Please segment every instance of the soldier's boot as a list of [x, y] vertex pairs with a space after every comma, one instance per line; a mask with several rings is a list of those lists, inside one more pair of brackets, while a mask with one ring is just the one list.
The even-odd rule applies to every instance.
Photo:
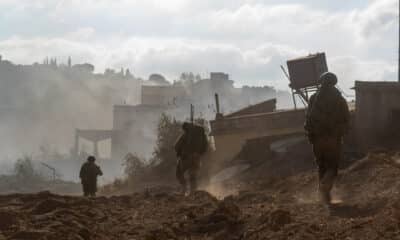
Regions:
[[182, 194], [186, 195], [187, 191], [187, 184], [184, 174], [184, 170], [183, 172], [179, 164], [178, 165], [176, 171], [176, 177], [181, 186], [181, 190]]
[[319, 187], [319, 194], [321, 203], [328, 206], [331, 204], [331, 197], [330, 190], [325, 186], [321, 184]]
[[184, 195], [188, 195], [189, 192], [188, 187], [186, 181], [182, 182], [181, 185], [180, 192]]
[[197, 179], [195, 178], [192, 179], [191, 177], [190, 182], [190, 192], [191, 194], [197, 191]]
[[183, 185], [181, 187], [181, 193], [186, 196], [190, 195], [189, 194], [189, 191], [187, 185], [187, 184]]
[[189, 172], [190, 188], [190, 192], [191, 194], [195, 192], [195, 190], [196, 192], [198, 188], [197, 181], [197, 170], [190, 170]]
[[326, 205], [329, 206], [331, 205], [331, 191], [333, 187], [335, 176], [334, 172], [332, 171], [327, 171], [324, 175], [320, 182], [319, 187], [319, 191], [321, 202]]

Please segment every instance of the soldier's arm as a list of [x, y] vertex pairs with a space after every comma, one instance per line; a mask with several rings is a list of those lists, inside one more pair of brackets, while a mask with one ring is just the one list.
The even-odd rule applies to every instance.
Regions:
[[310, 131], [311, 129], [311, 122], [310, 118], [312, 107], [313, 109], [313, 105], [315, 98], [315, 94], [311, 96], [309, 100], [308, 105], [306, 112], [306, 119], [304, 127], [306, 131]]
[[339, 123], [338, 123], [341, 127], [342, 134], [346, 134], [349, 130], [350, 126], [350, 113], [349, 108], [347, 102], [344, 98], [341, 98], [339, 106]]
[[184, 139], [183, 140], [184, 136], [185, 135], [181, 135], [176, 142], [174, 146], [176, 154], [179, 157], [181, 155], [182, 147]]
[[81, 180], [85, 174], [85, 165], [82, 165], [80, 171], [80, 173], [79, 176]]
[[103, 174], [103, 173], [100, 167], [98, 165], [97, 169], [98, 167], [98, 171], [97, 175], [102, 176]]

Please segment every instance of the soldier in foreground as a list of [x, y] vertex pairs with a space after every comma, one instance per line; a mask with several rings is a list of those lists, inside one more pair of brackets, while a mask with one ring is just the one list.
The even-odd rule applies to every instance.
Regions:
[[178, 158], [177, 166], [176, 171], [176, 176], [180, 184], [182, 185], [183, 191], [186, 195], [188, 193], [187, 184], [185, 177], [185, 173], [188, 172], [189, 177], [190, 189], [190, 194], [197, 190], [197, 183], [198, 173], [200, 168], [201, 162], [201, 157], [207, 150], [208, 143], [206, 135], [203, 127], [195, 125], [191, 123], [186, 122], [182, 124], [183, 134], [180, 136], [175, 145], [175, 151]]
[[310, 99], [307, 111], [305, 127], [310, 141], [313, 146], [313, 150], [318, 167], [319, 179], [319, 190], [321, 201], [329, 206], [331, 203], [331, 190], [338, 172], [338, 166], [341, 156], [341, 149], [344, 134], [348, 131], [349, 121], [349, 112], [347, 103], [339, 91], [335, 86], [337, 82], [337, 77], [332, 72], [326, 72], [320, 76], [320, 82], [321, 86], [317, 92]]
[[96, 196], [97, 188], [97, 177], [102, 175], [103, 174], [99, 166], [95, 164], [95, 160], [96, 160], [94, 156], [89, 156], [86, 161], [82, 166], [80, 172], [80, 177], [83, 189], [84, 195], [85, 196], [92, 196], [92, 197]]

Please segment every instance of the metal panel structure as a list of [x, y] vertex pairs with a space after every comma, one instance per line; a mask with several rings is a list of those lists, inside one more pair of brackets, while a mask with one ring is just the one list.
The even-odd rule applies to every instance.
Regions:
[[326, 61], [325, 53], [317, 53], [308, 56], [286, 61], [289, 72], [290, 82], [289, 86], [293, 89], [300, 90], [298, 89], [303, 89], [311, 87], [314, 87], [318, 85], [318, 80], [321, 74], [329, 70]]

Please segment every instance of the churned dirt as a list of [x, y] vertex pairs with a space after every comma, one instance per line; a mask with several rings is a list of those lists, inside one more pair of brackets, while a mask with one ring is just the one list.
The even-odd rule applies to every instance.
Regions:
[[317, 180], [315, 171], [310, 171], [282, 179], [261, 179], [221, 186], [215, 189], [230, 191], [235, 188], [236, 195], [217, 198], [203, 190], [186, 197], [172, 188], [162, 187], [128, 195], [91, 198], [55, 195], [48, 192], [43, 192], [36, 194], [17, 194], [0, 196], [0, 239], [94, 239], [98, 240], [115, 239], [224, 239], [363, 239], [400, 239], [400, 155], [393, 153], [374, 153], [341, 171], [334, 193], [335, 205], [329, 209], [319, 204], [316, 191]]

